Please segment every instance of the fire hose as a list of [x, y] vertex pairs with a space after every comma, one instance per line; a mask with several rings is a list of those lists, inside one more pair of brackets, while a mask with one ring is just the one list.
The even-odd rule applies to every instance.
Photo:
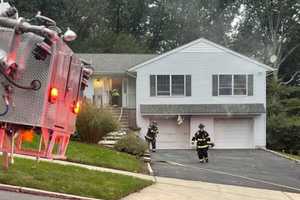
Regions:
[[3, 96], [3, 98], [5, 102], [5, 109], [1, 114], [0, 112], [0, 117], [3, 116], [4, 116], [8, 113], [9, 109], [9, 102], [7, 98], [8, 97]]
[[8, 113], [9, 109], [9, 105], [5, 105], [5, 109], [1, 114], [0, 112], [0, 117], [4, 116]]
[[16, 31], [27, 32], [31, 32], [40, 36], [48, 38], [52, 40], [55, 40], [59, 38], [58, 34], [54, 31], [49, 29], [44, 26], [40, 26], [32, 25], [26, 22], [23, 18], [19, 18], [18, 20], [4, 17], [0, 17], [0, 26], [2, 26], [8, 28], [12, 28], [16, 30]]
[[3, 71], [4, 70], [0, 68], [0, 72], [5, 78], [5, 79], [16, 87], [21, 88], [19, 89], [32, 90], [39, 90], [41, 87], [41, 82], [38, 80], [33, 80], [30, 84], [30, 86], [25, 86], [19, 85], [19, 84], [15, 82], [7, 76], [7, 74]]

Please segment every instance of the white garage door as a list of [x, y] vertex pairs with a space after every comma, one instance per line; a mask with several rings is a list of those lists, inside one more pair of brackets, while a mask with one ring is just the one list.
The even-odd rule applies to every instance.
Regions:
[[162, 120], [157, 120], [159, 129], [159, 133], [157, 137], [157, 149], [188, 149], [189, 147], [189, 120], [185, 120], [184, 123], [179, 126], [177, 123], [176, 119], [168, 119], [164, 120], [160, 119]]
[[242, 149], [250, 148], [254, 148], [253, 143], [253, 119], [215, 119], [215, 123], [214, 121], [215, 127], [214, 136], [215, 148], [237, 149], [241, 148]]

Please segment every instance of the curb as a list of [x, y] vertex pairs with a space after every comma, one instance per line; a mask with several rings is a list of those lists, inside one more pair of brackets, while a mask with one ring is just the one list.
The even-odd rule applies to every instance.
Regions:
[[150, 175], [153, 176], [154, 176], [154, 173], [152, 168], [149, 161], [148, 163], [147, 161], [147, 167]]
[[269, 149], [263, 148], [259, 148], [265, 151], [276, 155], [283, 158], [288, 159], [295, 162], [296, 164], [300, 164], [300, 160], [293, 158], [283, 154], [277, 152]]
[[75, 195], [71, 195], [62, 193], [53, 192], [42, 190], [25, 187], [15, 186], [10, 185], [0, 184], [0, 190], [12, 192], [29, 194], [34, 195], [47, 197], [64, 199], [77, 200], [102, 200], [100, 199], [91, 198], [87, 197], [83, 197]]

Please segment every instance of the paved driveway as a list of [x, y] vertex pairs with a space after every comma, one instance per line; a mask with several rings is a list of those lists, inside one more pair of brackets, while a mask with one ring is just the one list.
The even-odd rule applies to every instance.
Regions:
[[152, 154], [152, 166], [156, 176], [169, 177], [189, 180], [210, 182], [214, 183], [234, 185], [277, 190], [300, 193], [300, 164], [291, 161], [261, 150], [209, 150], [209, 163], [203, 164], [199, 163], [195, 150], [160, 150], [157, 152]]

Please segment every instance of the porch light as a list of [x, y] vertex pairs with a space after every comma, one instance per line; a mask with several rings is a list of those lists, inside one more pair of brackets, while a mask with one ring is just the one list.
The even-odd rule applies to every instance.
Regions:
[[103, 80], [97, 79], [95, 79], [93, 83], [94, 87], [95, 88], [99, 88], [103, 87]]

